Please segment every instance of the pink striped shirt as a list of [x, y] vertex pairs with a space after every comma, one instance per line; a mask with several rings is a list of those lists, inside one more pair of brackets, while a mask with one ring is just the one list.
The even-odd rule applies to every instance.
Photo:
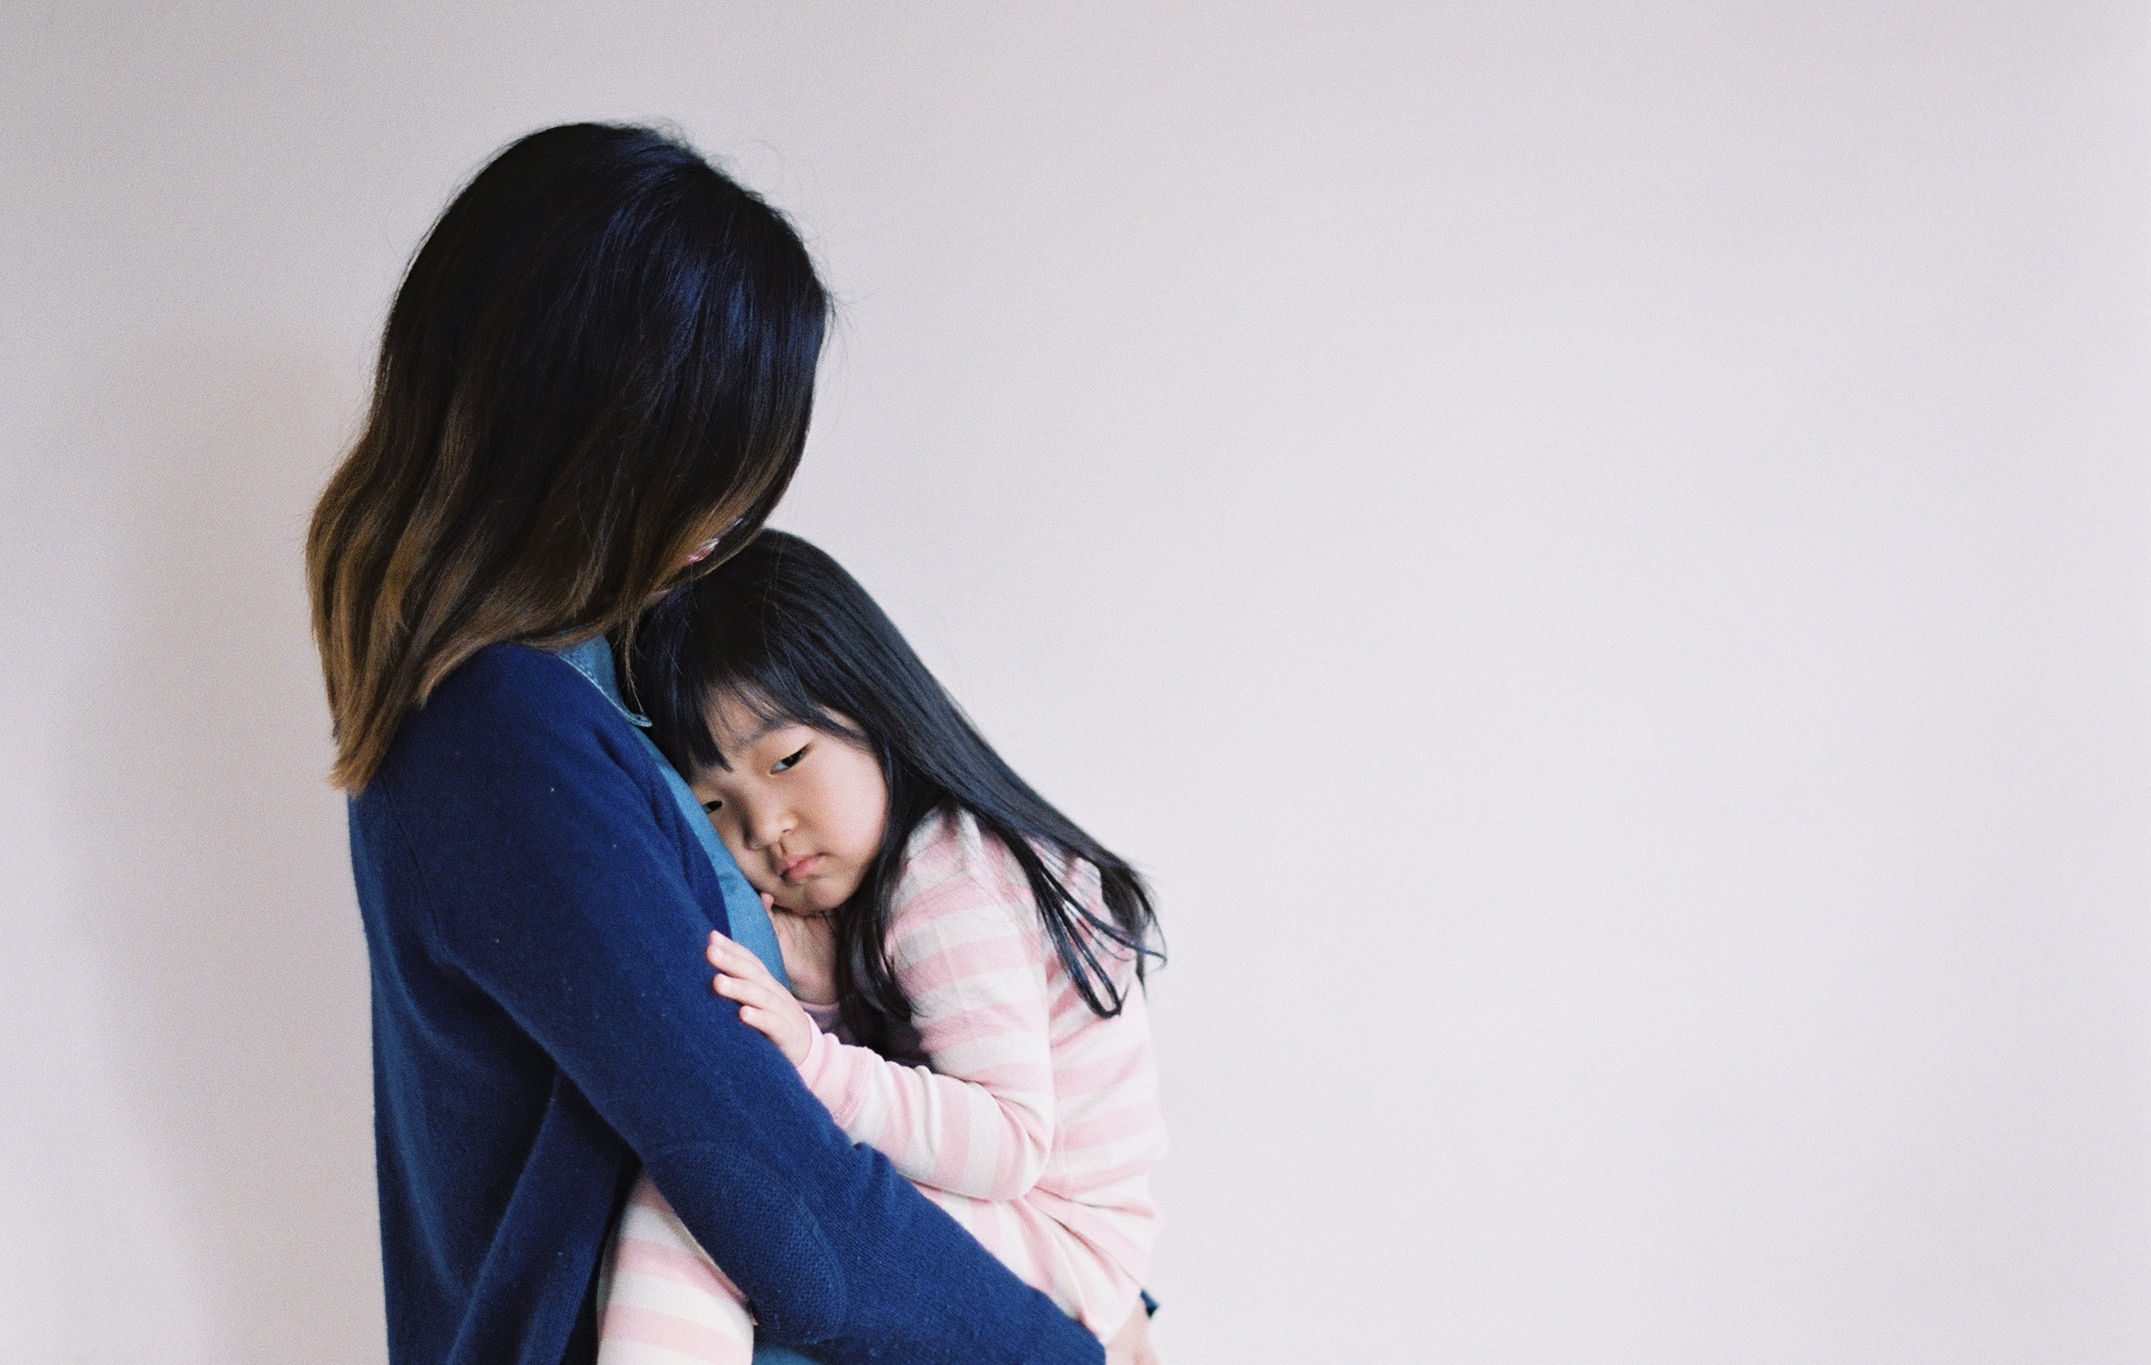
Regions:
[[[1160, 1221], [1148, 1178], [1166, 1148], [1145, 1004], [1130, 953], [1104, 954], [1127, 993], [1121, 1013], [1101, 1019], [1087, 1006], [1046, 938], [1021, 865], [967, 814], [929, 816], [907, 845], [888, 944], [898, 980], [914, 1009], [898, 1051], [924, 1058], [925, 1066], [894, 1060], [843, 1040], [832, 1009], [809, 1008], [823, 1028], [800, 1066], [802, 1078], [853, 1140], [872, 1144], [1011, 1269], [1105, 1339], [1133, 1312]], [[623, 1221], [603, 1335], [604, 1365], [659, 1359], [724, 1360], [746, 1328], [733, 1291], [644, 1178]], [[1048, 861], [1084, 906], [1103, 917], [1102, 889], [1094, 866]], [[729, 1296], [734, 1323], [707, 1299]], [[701, 1349], [713, 1331], [726, 1349]]]

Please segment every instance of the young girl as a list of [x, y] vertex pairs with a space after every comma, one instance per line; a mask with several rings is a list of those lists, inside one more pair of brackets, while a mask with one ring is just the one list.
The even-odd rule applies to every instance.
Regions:
[[[723, 567], [666, 600], [638, 630], [632, 672], [659, 745], [690, 781], [743, 872], [772, 909], [797, 1000], [747, 951], [714, 934], [709, 950], [718, 993], [739, 1003], [741, 1019], [776, 1043], [854, 1142], [869, 1143], [1017, 1273], [1109, 1342], [1144, 1311], [1140, 1286], [1159, 1221], [1147, 1180], [1165, 1147], [1141, 985], [1156, 925], [1142, 879], [1024, 784], [977, 733], [864, 590], [827, 555], [797, 537], [766, 531]], [[749, 1309], [643, 1176], [622, 1219], [602, 1331], [601, 1365], [747, 1361], [753, 1340]]]

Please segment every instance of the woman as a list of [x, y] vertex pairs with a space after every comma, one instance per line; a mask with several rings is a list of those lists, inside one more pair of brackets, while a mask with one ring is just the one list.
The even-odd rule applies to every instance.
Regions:
[[352, 856], [372, 969], [378, 1171], [391, 1358], [396, 1363], [582, 1361], [593, 1355], [593, 1287], [608, 1223], [639, 1162], [752, 1302], [765, 1334], [823, 1360], [1098, 1361], [1098, 1342], [1008, 1272], [872, 1152], [847, 1141], [784, 1058], [710, 994], [700, 955], [712, 927], [751, 937], [752, 897], [727, 902], [725, 868], [610, 688], [611, 650], [648, 603], [753, 534], [784, 490], [803, 449], [827, 303], [800, 241], [778, 215], [677, 142], [645, 129], [577, 124], [540, 131], [507, 148], [454, 200], [417, 254], [389, 315], [368, 423], [316, 509], [306, 557], [337, 745], [334, 780], [349, 790]]

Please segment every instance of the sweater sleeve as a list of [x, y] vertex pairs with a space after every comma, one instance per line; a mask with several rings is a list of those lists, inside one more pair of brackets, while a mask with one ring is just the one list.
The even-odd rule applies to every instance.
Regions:
[[920, 1184], [981, 1200], [1018, 1200], [1035, 1186], [1053, 1149], [1055, 1113], [1048, 978], [1041, 932], [1027, 900], [1016, 905], [1005, 891], [973, 869], [903, 902], [892, 929], [892, 958], [929, 1066], [907, 1065], [820, 1033], [800, 1068], [803, 1079], [852, 1139], [886, 1152], [899, 1173]]
[[773, 1339], [807, 1347], [829, 1361], [1100, 1361], [1098, 1342], [1007, 1272], [868, 1147], [852, 1145], [773, 1045], [739, 1022], [736, 1006], [710, 992], [701, 952], [722, 904], [715, 876], [628, 725], [569, 666], [529, 650], [492, 650], [453, 676], [411, 722], [366, 798], [383, 804], [424, 891], [436, 956], [552, 1062], [638, 1154], [689, 1228], [747, 1294]]

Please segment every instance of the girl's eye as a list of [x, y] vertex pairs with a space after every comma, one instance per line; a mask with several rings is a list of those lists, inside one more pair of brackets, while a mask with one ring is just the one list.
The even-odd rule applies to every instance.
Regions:
[[707, 813], [713, 814], [720, 809], [723, 803], [722, 800], [709, 800], [701, 803], [703, 810]]
[[777, 762], [772, 768], [772, 773], [780, 773], [785, 771], [796, 764], [808, 750], [804, 745], [802, 748]]

